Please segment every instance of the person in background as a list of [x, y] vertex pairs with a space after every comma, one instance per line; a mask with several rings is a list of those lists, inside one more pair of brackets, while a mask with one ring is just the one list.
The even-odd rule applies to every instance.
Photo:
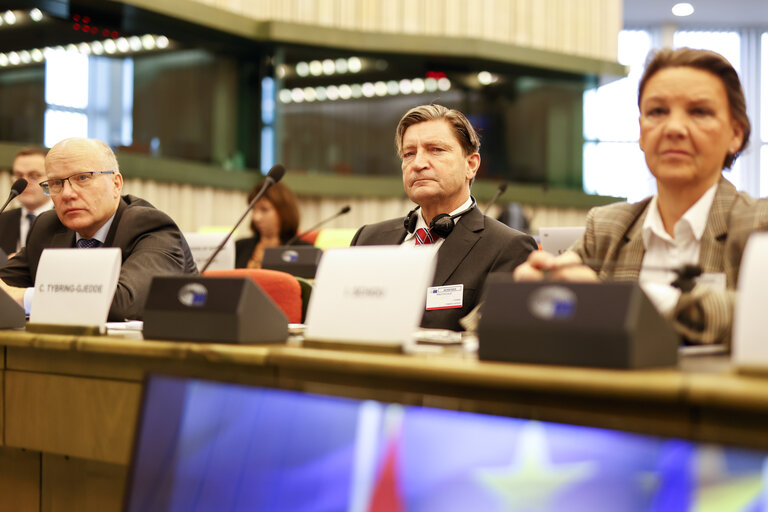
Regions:
[[395, 146], [400, 159], [405, 193], [417, 206], [407, 216], [361, 227], [350, 245], [433, 245], [439, 246], [432, 293], [447, 298], [450, 303], [435, 303], [428, 299], [421, 323], [421, 327], [464, 330], [459, 321], [478, 304], [483, 286], [489, 273], [511, 271], [537, 247], [534, 239], [484, 215], [469, 192], [481, 162], [479, 136], [465, 116], [459, 111], [434, 104], [411, 108], [401, 119], [396, 129]]
[[[251, 229], [254, 236], [238, 240], [236, 244], [236, 268], [261, 268], [265, 248], [284, 245], [297, 234], [299, 223], [299, 214], [295, 195], [281, 181], [271, 186], [260, 200], [253, 206], [251, 220]], [[260, 192], [264, 184], [263, 182], [256, 185], [248, 195], [248, 204]], [[296, 240], [292, 245], [311, 245], [301, 240]]]
[[[542, 251], [535, 252], [513, 273], [517, 280], [540, 280], [546, 278], [570, 281], [638, 281], [658, 310], [671, 319], [677, 331], [687, 343], [727, 343], [730, 338], [736, 285], [741, 253], [728, 247], [729, 235], [741, 230], [739, 220], [755, 201], [745, 193], [741, 193], [722, 176], [722, 170], [730, 167], [747, 144], [751, 129], [739, 76], [729, 62], [720, 55], [709, 51], [682, 48], [677, 50], [663, 49], [651, 55], [639, 85], [640, 143], [647, 164], [657, 183], [657, 194], [635, 204], [621, 203], [592, 209], [588, 214], [584, 236], [567, 252], [557, 257]], [[679, 268], [686, 264], [699, 265], [704, 273], [688, 291], [672, 285], [676, 273], [665, 269]]]
[[8, 255], [13, 255], [26, 244], [27, 235], [32, 224], [37, 216], [53, 207], [50, 197], [46, 196], [39, 184], [45, 177], [45, 160], [48, 150], [42, 147], [31, 146], [23, 148], [17, 152], [14, 158], [12, 170], [13, 181], [23, 178], [27, 181], [27, 187], [16, 197], [22, 207], [6, 211], [0, 215], [0, 247]]
[[47, 248], [76, 248], [116, 247], [121, 249], [122, 261], [117, 287], [108, 316], [109, 322], [141, 318], [152, 279], [156, 275], [195, 273], [196, 269], [190, 250], [181, 232], [171, 218], [142, 199], [129, 195], [121, 195], [123, 180], [115, 155], [106, 143], [95, 139], [71, 138], [57, 143], [49, 152], [45, 160], [46, 179], [39, 184], [53, 200], [55, 211], [43, 212], [33, 224], [25, 247], [0, 268], [0, 287], [29, 311], [31, 304], [36, 273], [43, 250]]

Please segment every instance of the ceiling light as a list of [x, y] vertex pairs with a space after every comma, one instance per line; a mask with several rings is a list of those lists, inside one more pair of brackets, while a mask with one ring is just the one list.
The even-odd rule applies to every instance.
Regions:
[[39, 49], [33, 49], [31, 52], [31, 56], [33, 61], [38, 62], [38, 63], [43, 61], [44, 57], [43, 52]]
[[298, 62], [296, 65], [296, 71], [297, 75], [301, 77], [305, 77], [309, 75], [309, 64], [305, 62], [301, 61], [303, 62]]
[[363, 90], [361, 85], [359, 84], [352, 84], [350, 88], [351, 93], [351, 97], [356, 99], [361, 98], [363, 94]]
[[326, 94], [329, 100], [337, 100], [339, 97], [339, 92], [338, 88], [334, 85], [331, 85], [326, 88]]
[[300, 103], [304, 101], [304, 93], [302, 89], [300, 88], [295, 88], [291, 90], [291, 94], [292, 100], [296, 103]]
[[322, 61], [323, 74], [327, 75], [331, 75], [335, 73], [335, 64], [333, 60], [330, 59], [326, 59]]
[[136, 36], [131, 36], [128, 40], [130, 47], [132, 51], [137, 52], [141, 50], [142, 46], [140, 37]]
[[279, 98], [282, 103], [288, 103], [292, 102], [291, 91], [287, 89], [284, 89], [279, 92]]
[[13, 51], [8, 54], [8, 56], [10, 64], [14, 65], [18, 65], [20, 62], [20, 58], [17, 52]]
[[8, 56], [4, 53], [0, 53], [0, 67], [6, 67], [9, 63], [9, 61]]
[[165, 36], [161, 35], [156, 38], [156, 44], [157, 48], [162, 49], [164, 49], [168, 47], [170, 42], [168, 38]]
[[117, 50], [117, 46], [114, 40], [110, 39], [104, 41], [103, 45], [105, 53], [111, 54], [115, 53]]
[[[155, 43], [156, 45], [155, 39], [152, 35], [148, 34], [144, 35], [141, 39], [142, 41], [142, 45], [145, 50], [151, 50], [155, 48]], [[109, 40], [105, 42], [105, 48], [107, 48], [106, 45]]]
[[37, 8], [33, 8], [29, 13], [30, 18], [35, 22], [38, 22], [42, 20], [43, 16], [43, 14], [41, 10]]
[[21, 62], [25, 64], [29, 64], [30, 63], [32, 59], [30, 53], [26, 50], [22, 50], [20, 53], [20, 58]]
[[411, 83], [413, 92], [417, 94], [421, 94], [425, 91], [425, 87], [424, 80], [420, 78], [414, 78]]
[[128, 40], [124, 37], [121, 37], [116, 40], [116, 44], [117, 48], [120, 52], [125, 53], [129, 51], [130, 49], [130, 44]]
[[347, 59], [340, 58], [335, 60], [335, 64], [336, 72], [340, 74], [342, 74], [347, 73], [348, 69]]
[[357, 57], [350, 57], [347, 62], [349, 71], [352, 73], [358, 73], [362, 68], [362, 64], [361, 60]]
[[449, 79], [444, 77], [438, 80], [438, 88], [439, 90], [444, 92], [450, 90], [451, 84]]
[[16, 22], [16, 17], [13, 11], [8, 10], [10, 11], [6, 11], [3, 17], [4, 20], [7, 24], [12, 25]]
[[349, 99], [351, 96], [352, 91], [350, 86], [346, 84], [343, 84], [338, 87], [339, 96], [343, 99]]
[[681, 2], [683, 3], [678, 3], [673, 6], [671, 10], [673, 15], [680, 17], [685, 17], [690, 15], [694, 13], [694, 8], [692, 4], [685, 2]]
[[322, 63], [318, 60], [314, 60], [309, 63], [310, 74], [314, 76], [320, 76], [323, 72], [323, 67]]

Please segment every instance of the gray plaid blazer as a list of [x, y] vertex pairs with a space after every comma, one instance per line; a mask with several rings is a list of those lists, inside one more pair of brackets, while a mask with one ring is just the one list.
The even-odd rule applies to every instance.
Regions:
[[[675, 309], [669, 314], [677, 332], [689, 343], [726, 343], [730, 341], [735, 293], [742, 250], [749, 233], [760, 225], [768, 226], [768, 202], [759, 212], [755, 212], [755, 201], [751, 196], [737, 191], [731, 183], [721, 176], [702, 239], [699, 263], [704, 273], [725, 273], [727, 290], [714, 290], [706, 285], [698, 284], [690, 292], [682, 294]], [[619, 203], [593, 209], [587, 214], [585, 235], [570, 248], [604, 280], [637, 281], [645, 251], [642, 235], [642, 228], [650, 202], [650, 197], [637, 203]], [[739, 236], [729, 241], [729, 231], [737, 232]]]

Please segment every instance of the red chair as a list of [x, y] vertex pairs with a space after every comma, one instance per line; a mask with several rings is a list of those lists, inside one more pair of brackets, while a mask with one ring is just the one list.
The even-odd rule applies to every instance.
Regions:
[[288, 319], [289, 323], [301, 323], [302, 317], [302, 301], [301, 288], [295, 277], [287, 273], [279, 271], [262, 269], [235, 269], [231, 270], [210, 270], [203, 273], [207, 277], [228, 277], [249, 278], [266, 293], [285, 314]]

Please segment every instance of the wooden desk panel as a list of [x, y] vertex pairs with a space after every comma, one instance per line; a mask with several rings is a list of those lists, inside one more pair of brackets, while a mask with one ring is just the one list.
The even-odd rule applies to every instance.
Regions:
[[140, 405], [141, 385], [137, 383], [30, 373], [6, 370], [5, 439], [8, 446], [125, 465], [129, 463], [133, 434]]

